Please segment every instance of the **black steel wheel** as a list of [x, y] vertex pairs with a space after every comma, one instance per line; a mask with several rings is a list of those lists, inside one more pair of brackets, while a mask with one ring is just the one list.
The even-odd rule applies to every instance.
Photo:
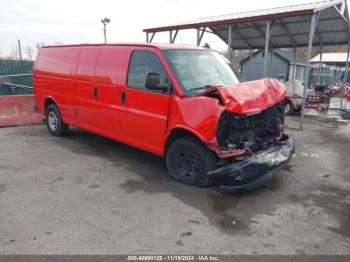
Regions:
[[168, 174], [175, 179], [182, 182], [186, 184], [203, 187], [210, 185], [212, 183], [206, 173], [216, 168], [216, 158], [213, 152], [212, 152], [201, 144], [200, 142], [192, 138], [180, 138], [172, 143], [167, 151], [166, 160], [168, 170]]

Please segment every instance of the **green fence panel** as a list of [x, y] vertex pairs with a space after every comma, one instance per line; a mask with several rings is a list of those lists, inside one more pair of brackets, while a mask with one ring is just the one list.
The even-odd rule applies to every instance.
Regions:
[[[328, 86], [334, 83], [334, 82], [341, 81], [344, 76], [344, 72], [343, 71], [328, 69], [330, 68], [323, 68], [321, 69], [320, 78], [320, 84], [324, 84]], [[309, 81], [309, 85], [313, 82], [317, 83], [318, 81], [318, 69], [312, 69], [310, 72]]]
[[[32, 74], [34, 63], [33, 61], [29, 61], [7, 60], [0, 60], [0, 76], [6, 75], [27, 74]], [[9, 83], [22, 85], [27, 86], [33, 86], [33, 81], [32, 76], [16, 76], [14, 77], [7, 77], [6, 79], [2, 78], [3, 81]], [[0, 84], [0, 95], [26, 94], [33, 94], [33, 89], [14, 88], [14, 93], [12, 88], [3, 84]]]

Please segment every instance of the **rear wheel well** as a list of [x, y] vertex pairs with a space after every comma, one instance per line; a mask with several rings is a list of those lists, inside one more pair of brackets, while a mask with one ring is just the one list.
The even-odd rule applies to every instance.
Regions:
[[165, 147], [165, 152], [166, 154], [171, 144], [176, 140], [180, 138], [189, 137], [194, 139], [202, 143], [202, 141], [195, 135], [189, 131], [186, 130], [181, 128], [174, 128], [176, 129], [172, 130], [170, 135], [168, 136]]
[[56, 104], [54, 100], [50, 98], [47, 98], [45, 101], [45, 112], [47, 108], [47, 107], [52, 104]]

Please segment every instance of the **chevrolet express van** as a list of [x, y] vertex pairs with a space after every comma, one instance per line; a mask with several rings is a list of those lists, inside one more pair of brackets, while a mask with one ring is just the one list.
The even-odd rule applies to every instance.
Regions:
[[169, 176], [190, 185], [205, 186], [216, 184], [221, 192], [234, 193], [252, 189], [263, 184], [285, 165], [289, 162], [294, 150], [294, 139], [284, 133], [284, 123], [283, 102], [286, 92], [284, 85], [273, 79], [267, 79], [251, 82], [240, 83], [233, 71], [221, 55], [212, 50], [188, 46], [139, 44], [85, 45], [49, 46], [41, 48], [34, 65], [34, 91], [38, 108], [45, 117], [48, 130], [54, 136], [67, 136], [69, 126], [74, 126], [153, 153], [165, 158]]

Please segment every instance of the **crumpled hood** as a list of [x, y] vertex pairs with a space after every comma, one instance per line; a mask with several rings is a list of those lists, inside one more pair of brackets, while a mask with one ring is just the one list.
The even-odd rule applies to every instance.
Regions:
[[241, 83], [238, 84], [231, 87], [220, 87], [216, 89], [228, 111], [238, 114], [250, 114], [257, 113], [266, 109], [281, 102], [284, 98], [286, 94], [286, 88], [284, 84], [275, 79], [266, 78], [264, 79]]

